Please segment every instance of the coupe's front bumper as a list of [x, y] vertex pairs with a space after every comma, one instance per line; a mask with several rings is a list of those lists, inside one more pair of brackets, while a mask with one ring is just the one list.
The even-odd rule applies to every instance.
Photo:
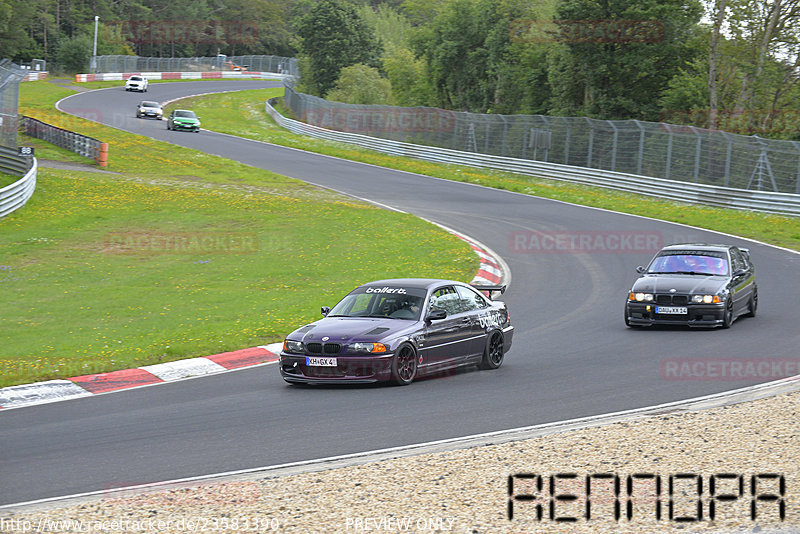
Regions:
[[195, 124], [187, 124], [175, 122], [173, 124], [173, 129], [179, 130], [183, 130], [196, 131], [200, 129], [199, 125]]
[[632, 325], [650, 326], [655, 325], [678, 325], [702, 327], [715, 327], [723, 324], [725, 311], [725, 303], [711, 304], [700, 304], [690, 303], [686, 306], [688, 314], [662, 314], [656, 313], [657, 305], [652, 303], [636, 302], [627, 301], [625, 311], [628, 323]]
[[281, 352], [279, 365], [281, 375], [287, 382], [306, 383], [368, 383], [386, 381], [391, 380], [391, 368], [393, 353], [388, 353], [377, 356], [372, 355], [354, 356], [356, 355], [336, 356], [337, 363], [336, 367], [328, 367], [307, 365], [307, 356], [303, 355]]

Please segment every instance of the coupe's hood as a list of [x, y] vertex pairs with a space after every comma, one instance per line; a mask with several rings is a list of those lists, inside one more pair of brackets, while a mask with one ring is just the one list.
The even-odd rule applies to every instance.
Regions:
[[375, 342], [389, 338], [416, 325], [416, 321], [394, 319], [364, 318], [333, 317], [325, 318], [295, 330], [289, 337], [296, 340], [302, 340], [303, 342], [322, 341], [324, 337], [329, 337], [327, 341], [345, 344], [358, 341]]
[[676, 293], [689, 294], [717, 294], [726, 284], [728, 278], [724, 276], [708, 275], [646, 275], [636, 280], [631, 291], [637, 292], [656, 293], [670, 293], [670, 289], [674, 289]]

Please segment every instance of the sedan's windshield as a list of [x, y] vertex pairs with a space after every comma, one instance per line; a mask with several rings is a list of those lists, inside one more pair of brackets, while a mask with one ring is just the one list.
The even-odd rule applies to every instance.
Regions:
[[728, 275], [728, 262], [725, 253], [712, 251], [663, 251], [653, 261], [650, 265], [647, 272], [653, 274], [689, 274], [722, 275]]
[[425, 290], [414, 288], [388, 288], [361, 287], [349, 294], [343, 299], [329, 312], [328, 317], [370, 317], [415, 320], [419, 319], [425, 296]]
[[175, 111], [175, 117], [188, 118], [196, 118], [195, 112], [191, 111], [186, 111], [179, 110]]
[[153, 102], [144, 101], [139, 104], [143, 107], [150, 108], [157, 108], [161, 107], [157, 104], [159, 103]]

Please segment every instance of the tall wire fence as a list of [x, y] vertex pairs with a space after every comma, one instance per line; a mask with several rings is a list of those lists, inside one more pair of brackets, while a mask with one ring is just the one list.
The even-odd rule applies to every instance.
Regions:
[[250, 71], [282, 73], [294, 76], [298, 75], [297, 59], [289, 57], [262, 55], [175, 58], [157, 57], [145, 57], [121, 55], [97, 56], [96, 73], [135, 72], [188, 72], [229, 71], [246, 69]]
[[19, 84], [27, 73], [7, 59], [4, 59], [0, 61], [0, 146], [15, 148], [17, 147], [17, 135]]
[[679, 125], [631, 120], [597, 120], [584, 117], [560, 117], [537, 115], [478, 114], [423, 107], [370, 106], [339, 103], [300, 93], [286, 86], [285, 103], [301, 121], [324, 128], [411, 143], [471, 152], [532, 160], [742, 189], [800, 194], [800, 142], [775, 140]]

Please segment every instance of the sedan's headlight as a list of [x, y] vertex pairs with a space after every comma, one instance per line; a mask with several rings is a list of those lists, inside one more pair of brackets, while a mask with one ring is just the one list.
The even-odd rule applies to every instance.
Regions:
[[288, 339], [284, 341], [283, 348], [285, 352], [290, 353], [303, 353], [304, 349], [302, 342], [289, 340]]
[[637, 293], [631, 292], [629, 295], [629, 300], [633, 301], [642, 302], [642, 301], [651, 302], [653, 299], [653, 295], [649, 293], [635, 292]]
[[350, 350], [354, 352], [382, 353], [387, 351], [385, 345], [378, 343], [368, 343], [361, 342], [357, 343], [350, 344]]
[[712, 303], [721, 303], [721, 298], [716, 295], [694, 295], [691, 300], [695, 303], [703, 303], [707, 304]]

